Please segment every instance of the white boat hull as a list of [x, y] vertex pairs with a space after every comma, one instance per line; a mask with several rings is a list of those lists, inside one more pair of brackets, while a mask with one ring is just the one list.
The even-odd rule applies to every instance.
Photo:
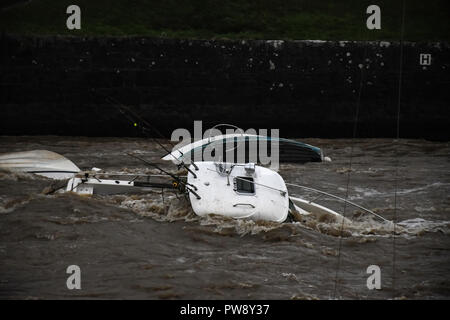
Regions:
[[67, 179], [72, 177], [81, 170], [75, 164], [63, 156], [54, 152], [43, 150], [32, 150], [34, 151], [16, 152], [12, 153], [0, 154], [0, 168], [4, 170], [32, 173], [55, 179]]
[[[195, 173], [196, 177], [191, 173], [188, 174], [187, 182], [196, 188], [195, 193], [189, 193], [190, 200], [193, 210], [197, 215], [202, 216], [213, 214], [225, 216], [238, 219], [246, 218], [250, 218], [254, 220], [264, 220], [278, 222], [282, 222], [286, 220], [289, 208], [289, 199], [284, 181], [280, 175], [274, 171], [260, 166], [254, 166], [254, 173], [250, 174], [247, 172], [244, 165], [235, 165], [228, 176], [225, 174], [220, 174], [216, 171], [217, 165], [213, 162], [196, 162], [198, 169], [191, 165], [190, 169]], [[236, 188], [236, 184], [240, 177], [253, 178], [254, 193], [242, 193]], [[231, 163], [226, 165], [231, 167]], [[199, 200], [196, 194], [201, 198]]]

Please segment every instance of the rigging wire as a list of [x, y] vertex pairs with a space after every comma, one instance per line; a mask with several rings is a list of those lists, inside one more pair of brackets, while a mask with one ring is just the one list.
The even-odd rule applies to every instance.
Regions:
[[[137, 128], [139, 120], [143, 125], [139, 126], [139, 127], [143, 133], [147, 135], [150, 139], [156, 143], [164, 150], [169, 154], [173, 156], [172, 152], [167, 149], [164, 145], [150, 135], [147, 127], [162, 138], [165, 138], [159, 130], [152, 126], [149, 122], [121, 103], [117, 99], [104, 95], [103, 97], [106, 101], [111, 103], [124, 117], [134, 124]], [[132, 157], [141, 161], [148, 165], [149, 165], [170, 176], [179, 184], [183, 185], [185, 190], [193, 194], [198, 200], [202, 198], [196, 193], [197, 189], [195, 186], [182, 180], [180, 177], [167, 171], [163, 169], [157, 165], [146, 160], [138, 156], [133, 154], [127, 153], [128, 156]], [[178, 166], [179, 170], [182, 167], [192, 174], [195, 179], [198, 176], [181, 160]], [[192, 161], [191, 164], [195, 169], [195, 170], [199, 170], [197, 165]], [[98, 95], [93, 89], [91, 92]]]
[[187, 191], [195, 195], [197, 199], [201, 199], [201, 197], [194, 191], [198, 190], [196, 186], [187, 182], [188, 181], [184, 181], [177, 176], [159, 167], [159, 166], [131, 153], [127, 153], [129, 156], [139, 160], [150, 166], [152, 166], [164, 173], [170, 176], [178, 183], [184, 185], [186, 191]]
[[157, 164], [153, 163], [150, 162], [138, 156], [131, 153], [127, 153], [128, 156], [132, 157], [141, 161], [146, 164], [155, 168], [167, 175], [171, 177], [178, 182], [186, 186], [187, 185], [191, 186], [196, 190], [198, 189], [193, 185], [183, 181], [183, 180], [180, 179], [180, 177], [165, 170], [159, 167]]
[[[397, 215], [397, 209], [398, 177], [398, 149], [400, 134], [400, 121], [401, 99], [402, 88], [403, 68], [403, 47], [404, 41], [405, 7], [405, 0], [403, 0], [402, 3], [401, 26], [399, 67], [399, 74], [397, 108], [396, 129], [395, 150], [395, 154], [396, 162], [395, 160], [394, 189], [394, 214], [392, 222], [393, 226], [393, 248], [392, 281], [392, 286], [393, 298], [395, 298], [395, 293], [396, 277], [395, 273], [396, 257], [396, 244], [395, 239]], [[362, 91], [363, 75], [364, 68], [362, 68], [357, 102], [353, 132], [353, 140], [355, 139], [357, 130], [357, 124], [359, 116], [360, 104]], [[340, 268], [342, 243], [342, 233], [345, 221], [343, 218], [340, 230], [338, 256], [338, 264], [336, 272], [334, 290], [334, 299], [336, 298], [338, 277], [338, 273]], [[352, 141], [350, 153], [349, 172], [347, 181], [346, 198], [348, 198], [349, 186], [352, 162], [354, 142]], [[367, 51], [367, 39], [365, 42], [364, 59]], [[347, 202], [344, 202], [344, 208], [343, 215], [345, 218], [345, 214]]]
[[333, 294], [333, 299], [336, 299], [338, 278], [341, 262], [342, 236], [345, 222], [345, 218], [349, 193], [350, 178], [352, 169], [353, 159], [353, 153], [354, 147], [357, 131], [357, 124], [359, 119], [359, 115], [363, 85], [364, 78], [365, 60], [367, 53], [367, 41], [368, 40], [364, 41], [363, 61], [360, 73], [360, 78], [354, 120], [352, 139], [350, 150], [349, 169], [347, 177], [345, 201], [344, 203], [343, 214], [344, 219], [342, 221], [339, 234], [338, 255], [338, 259], [336, 271], [335, 276], [335, 280]]
[[[386, 222], [390, 221], [372, 211], [357, 204], [346, 199], [326, 192], [316, 189], [309, 187], [304, 186], [290, 183], [284, 183], [288, 186], [292, 186], [301, 188], [310, 191], [318, 193], [322, 196], [325, 195], [345, 202], [373, 215], [374, 216]], [[308, 202], [312, 203], [314, 200]]]
[[398, 167], [399, 163], [398, 158], [398, 151], [400, 135], [400, 121], [401, 99], [402, 91], [403, 69], [403, 51], [405, 26], [405, 14], [406, 8], [405, 0], [403, 0], [402, 3], [401, 28], [400, 41], [399, 73], [398, 85], [397, 116], [396, 126], [395, 159], [394, 190], [394, 205], [393, 228], [393, 232], [392, 236], [393, 240], [393, 252], [392, 275], [392, 290], [393, 298], [395, 298], [396, 276], [396, 233], [397, 211], [397, 206], [398, 198], [397, 200], [398, 188]]
[[[113, 106], [127, 119], [136, 127], [137, 127], [149, 138], [154, 142], [160, 146], [168, 154], [170, 154], [176, 159], [172, 152], [167, 149], [162, 143], [150, 135], [151, 130], [152, 131], [162, 138], [165, 139], [164, 135], [161, 132], [142, 117], [116, 99], [105, 94], [102, 97]], [[195, 173], [181, 160], [178, 166], [179, 168], [183, 167], [196, 177]], [[197, 170], [199, 169], [193, 161], [192, 166]], [[101, 96], [94, 90], [90, 91], [98, 96]], [[138, 121], [142, 123], [142, 125], [138, 125]], [[168, 142], [174, 147], [171, 141]]]

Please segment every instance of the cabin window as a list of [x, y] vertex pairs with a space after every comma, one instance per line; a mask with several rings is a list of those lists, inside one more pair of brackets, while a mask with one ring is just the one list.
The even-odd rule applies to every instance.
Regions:
[[236, 177], [234, 180], [234, 189], [237, 193], [244, 194], [255, 194], [255, 190], [254, 179], [250, 177]]

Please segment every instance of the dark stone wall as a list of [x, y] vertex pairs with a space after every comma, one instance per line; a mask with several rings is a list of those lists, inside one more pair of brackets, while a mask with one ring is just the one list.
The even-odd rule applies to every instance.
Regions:
[[[103, 96], [109, 96], [132, 107], [168, 137], [174, 129], [180, 127], [192, 129], [194, 120], [203, 120], [204, 129], [218, 123], [231, 123], [244, 128], [280, 128], [283, 137], [352, 137], [360, 85], [361, 91], [356, 137], [395, 137], [396, 131], [400, 52], [399, 43], [378, 42], [268, 41], [214, 41], [155, 39], [137, 37], [115, 38], [17, 37], [2, 35], [0, 39], [0, 134], [7, 135], [42, 134], [102, 136], [132, 136], [138, 133]], [[400, 137], [449, 140], [450, 113], [449, 108], [450, 60], [448, 43], [405, 43], [403, 51], [403, 78], [401, 94]], [[430, 53], [433, 59], [430, 67], [419, 64], [419, 53]]]

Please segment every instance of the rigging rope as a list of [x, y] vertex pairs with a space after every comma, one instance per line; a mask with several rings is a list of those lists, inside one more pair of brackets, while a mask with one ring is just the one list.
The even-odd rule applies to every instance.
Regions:
[[[390, 221], [372, 211], [361, 206], [344, 198], [335, 195], [316, 189], [309, 187], [299, 185], [290, 183], [284, 183], [288, 186], [292, 186], [302, 188], [306, 190], [316, 192], [321, 194], [322, 195], [326, 195], [333, 198], [340, 200], [352, 205], [369, 213], [373, 215], [386, 222]], [[310, 203], [314, 201], [309, 201]]]
[[[135, 127], [139, 127], [139, 129], [153, 141], [169, 154], [170, 154], [175, 158], [171, 151], [170, 151], [160, 142], [149, 134], [150, 129], [151, 130], [162, 138], [165, 139], [164, 135], [147, 121], [142, 117], [116, 99], [105, 94], [101, 98], [110, 103], [128, 120], [133, 123]], [[174, 179], [179, 183], [185, 186], [185, 190], [192, 193], [199, 199], [199, 195], [194, 192], [198, 189], [196, 187], [184, 181], [177, 176], [163, 169], [158, 165], [154, 163], [151, 163], [144, 159], [136, 155], [129, 153], [125, 153], [129, 156], [139, 160], [155, 168]], [[181, 160], [177, 168], [184, 168], [194, 176], [194, 178], [197, 178], [196, 174]], [[193, 161], [191, 164], [197, 171], [199, 169]], [[91, 90], [92, 93], [100, 97], [100, 94], [95, 91], [96, 90]], [[170, 140], [169, 142], [173, 148], [173, 144]], [[138, 125], [138, 121], [142, 123], [142, 125]], [[193, 190], [187, 186], [191, 186], [194, 190]]]
[[400, 134], [400, 121], [401, 99], [402, 89], [403, 67], [403, 44], [404, 40], [405, 8], [405, 0], [403, 0], [402, 3], [401, 28], [400, 41], [399, 75], [398, 91], [397, 110], [396, 134], [395, 153], [395, 159], [394, 190], [394, 207], [393, 228], [393, 232], [392, 236], [393, 240], [393, 248], [392, 281], [392, 290], [393, 298], [395, 298], [396, 274], [395, 275], [396, 255], [396, 240], [395, 242], [396, 234], [397, 212], [397, 205], [398, 183], [398, 150]]
[[[395, 240], [397, 216], [397, 204], [398, 182], [398, 149], [400, 134], [400, 121], [401, 99], [402, 88], [403, 66], [403, 53], [405, 14], [405, 0], [402, 1], [401, 26], [400, 43], [399, 74], [398, 89], [396, 129], [395, 150], [395, 158], [394, 191], [394, 216], [392, 221], [393, 223], [393, 248], [392, 281], [392, 286], [393, 298], [395, 298], [395, 292], [396, 278], [395, 274], [396, 254], [396, 244]], [[362, 91], [363, 75], [364, 68], [362, 68], [356, 109], [353, 132], [353, 138], [350, 151], [349, 172], [347, 181], [346, 198], [347, 199], [348, 195], [352, 162], [354, 142], [353, 141], [356, 137], [357, 125], [359, 114], [361, 95]], [[338, 277], [338, 273], [340, 268], [342, 243], [342, 233], [345, 221], [343, 218], [341, 226], [339, 239], [338, 258], [338, 264], [336, 272], [333, 298], [336, 299]], [[364, 61], [367, 49], [367, 39], [365, 42]], [[343, 215], [345, 218], [346, 202], [344, 202], [344, 208]]]
[[[159, 145], [163, 150], [170, 154], [176, 159], [176, 157], [161, 143], [150, 135], [147, 127], [162, 138], [165, 139], [164, 135], [147, 121], [129, 108], [116, 99], [105, 94], [102, 97], [108, 102], [109, 102], [127, 119], [134, 124], [137, 128], [139, 120], [143, 125], [139, 125], [139, 127], [143, 133], [153, 141]], [[193, 173], [189, 167], [181, 160], [178, 166], [179, 168], [183, 167], [190, 172], [196, 177], [195, 173]], [[95, 90], [91, 90], [91, 92], [98, 96], [101, 96]], [[198, 168], [193, 161], [192, 165], [197, 171]], [[174, 147], [172, 142], [169, 139], [169, 143]]]
[[365, 62], [367, 51], [367, 39], [364, 43], [364, 47], [361, 71], [356, 106], [353, 130], [352, 140], [350, 149], [350, 153], [349, 168], [347, 178], [345, 201], [344, 203], [343, 214], [344, 219], [342, 221], [339, 234], [338, 257], [337, 268], [336, 268], [334, 288], [333, 295], [333, 299], [336, 299], [337, 290], [338, 276], [340, 268], [341, 260], [342, 238], [343, 231], [345, 222], [345, 216], [347, 207], [347, 203], [349, 195], [350, 176], [351, 174], [353, 157], [354, 141], [356, 138], [357, 129], [357, 125], [359, 118], [359, 114], [364, 77]]

